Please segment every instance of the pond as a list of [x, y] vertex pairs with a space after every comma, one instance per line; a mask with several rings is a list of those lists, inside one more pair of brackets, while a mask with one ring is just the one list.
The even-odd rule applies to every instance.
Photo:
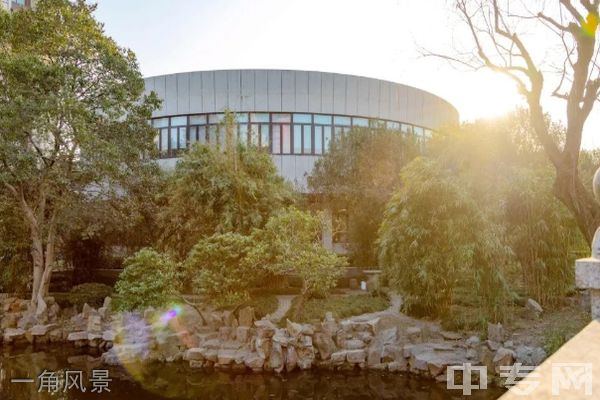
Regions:
[[[116, 399], [139, 400], [172, 399], [376, 399], [440, 400], [461, 398], [461, 391], [448, 391], [444, 384], [412, 378], [405, 375], [380, 372], [352, 372], [338, 373], [318, 371], [292, 373], [282, 376], [266, 373], [259, 374], [224, 372], [209, 372], [191, 369], [186, 363], [154, 364], [124, 368], [107, 368], [99, 364], [94, 354], [56, 346], [39, 351], [29, 348], [10, 351], [4, 348], [0, 354], [0, 400], [77, 399]], [[498, 399], [503, 390], [492, 388], [473, 392], [469, 399], [480, 400]], [[108, 369], [108, 392], [98, 393], [102, 388], [102, 376], [93, 376], [93, 369], [99, 374]], [[65, 371], [70, 371], [69, 384], [74, 386], [65, 392], [64, 377]], [[59, 392], [50, 394], [47, 389], [58, 384]], [[81, 383], [87, 388], [84, 394], [74, 383]], [[31, 379], [33, 382], [10, 382], [14, 379]], [[44, 383], [44, 390], [40, 393], [37, 388]]]

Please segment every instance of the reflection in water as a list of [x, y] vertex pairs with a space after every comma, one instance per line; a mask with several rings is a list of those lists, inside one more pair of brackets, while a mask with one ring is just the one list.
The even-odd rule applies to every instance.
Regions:
[[[110, 368], [110, 393], [91, 393], [90, 375], [92, 369], [105, 369], [91, 353], [78, 353], [58, 347], [52, 347], [44, 351], [20, 350], [9, 354], [6, 348], [0, 356], [0, 400], [83, 399], [116, 399], [139, 400], [170, 399], [370, 399], [436, 400], [461, 398], [460, 393], [446, 391], [445, 385], [407, 377], [403, 375], [377, 372], [335, 373], [313, 372], [301, 372], [280, 376], [272, 374], [240, 374], [220, 372], [204, 372], [191, 369], [184, 363], [146, 365], [142, 367], [127, 369], [136, 371], [135, 379], [124, 369]], [[61, 376], [67, 370], [82, 370], [84, 375], [83, 383], [88, 387], [85, 393], [75, 389], [50, 395], [46, 393], [38, 393], [38, 375], [45, 370], [55, 372]], [[498, 398], [502, 392], [494, 388], [476, 392], [468, 399], [479, 400], [489, 400]], [[33, 378], [35, 383], [10, 383], [15, 378]]]

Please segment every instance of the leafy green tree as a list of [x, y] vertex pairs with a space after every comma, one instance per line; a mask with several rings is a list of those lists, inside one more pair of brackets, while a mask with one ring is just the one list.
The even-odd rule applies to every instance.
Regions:
[[323, 194], [325, 206], [333, 210], [345, 210], [349, 218], [347, 227], [352, 261], [358, 265], [367, 266], [376, 265], [376, 247], [374, 243], [386, 204], [400, 184], [399, 173], [403, 166], [418, 154], [418, 144], [414, 139], [399, 133], [381, 128], [353, 128], [351, 132], [333, 143], [330, 151], [318, 160], [308, 182], [312, 191]]
[[234, 232], [248, 235], [253, 229], [263, 227], [271, 214], [292, 201], [292, 190], [278, 174], [269, 154], [252, 146], [231, 145], [225, 149], [220, 149], [214, 146], [196, 144], [179, 161], [166, 189], [165, 204], [160, 214], [161, 242], [166, 249], [174, 251], [180, 259], [184, 259], [193, 246], [202, 238], [218, 233]]
[[[394, 195], [387, 206], [378, 237], [380, 253], [380, 262], [391, 285], [400, 290], [404, 297], [405, 305], [409, 311], [435, 316], [447, 314], [453, 302], [455, 291], [460, 286], [476, 287], [482, 296], [503, 295], [503, 291], [490, 293], [483, 289], [492, 287], [501, 282], [500, 270], [505, 260], [502, 243], [495, 240], [497, 236], [489, 233], [488, 223], [483, 212], [464, 189], [456, 174], [435, 161], [424, 158], [417, 158], [407, 165], [401, 172], [402, 186]], [[494, 310], [499, 311], [494, 298], [484, 301]]]
[[131, 310], [142, 309], [146, 307], [159, 307], [165, 305], [176, 296], [180, 285], [178, 273], [179, 265], [167, 255], [159, 253], [155, 250], [150, 248], [144, 248], [127, 259], [115, 287], [118, 308], [122, 310]]
[[31, 272], [31, 262], [29, 252], [29, 242], [28, 233], [18, 208], [15, 204], [7, 191], [0, 189], [0, 291], [8, 293], [26, 293], [30, 284]]
[[290, 207], [272, 216], [262, 230], [254, 233], [256, 245], [250, 254], [249, 259], [252, 265], [258, 265], [270, 272], [277, 275], [292, 274], [298, 275], [302, 281], [300, 302], [297, 306], [297, 313], [301, 312], [303, 303], [310, 295], [326, 295], [329, 290], [335, 286], [336, 282], [342, 271], [341, 267], [346, 266], [346, 260], [323, 247], [320, 236], [323, 228], [323, 221], [321, 217]]
[[192, 249], [185, 263], [185, 281], [193, 283], [193, 291], [197, 294], [204, 295], [207, 300], [218, 306], [228, 306], [240, 304], [249, 299], [248, 289], [254, 286], [264, 274], [260, 269], [249, 263], [247, 256], [253, 245], [252, 237], [230, 232], [222, 234], [217, 234], [201, 239]]
[[143, 155], [152, 153], [155, 132], [147, 122], [158, 103], [155, 96], [144, 96], [144, 83], [133, 53], [120, 47], [103, 32], [102, 25], [93, 18], [94, 6], [83, 1], [53, 0], [40, 0], [34, 9], [0, 14], [0, 183], [11, 195], [27, 226], [33, 264], [32, 302], [46, 294], [63, 228], [70, 223], [63, 214], [76, 203], [92, 196], [109, 198], [118, 193], [118, 183], [126, 177], [135, 176], [150, 162]]

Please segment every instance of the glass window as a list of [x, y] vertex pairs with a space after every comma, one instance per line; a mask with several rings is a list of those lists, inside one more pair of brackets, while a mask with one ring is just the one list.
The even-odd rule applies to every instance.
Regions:
[[353, 118], [353, 126], [366, 127], [370, 126], [369, 125], [369, 120], [365, 118]]
[[262, 124], [261, 127], [261, 147], [265, 148], [269, 148], [270, 144], [269, 135], [269, 124]]
[[414, 126], [416, 127], [413, 127], [414, 131], [414, 133], [417, 137], [422, 138], [424, 134], [424, 132], [423, 128]]
[[303, 153], [306, 154], [312, 154], [312, 134], [311, 125], [303, 125]]
[[206, 124], [206, 115], [194, 115], [190, 116], [190, 125], [202, 125]]
[[338, 125], [349, 126], [351, 125], [351, 119], [350, 117], [338, 116], [334, 116], [334, 125]]
[[291, 121], [291, 115], [289, 114], [283, 114], [273, 113], [271, 118], [273, 123], [290, 123]]
[[216, 124], [220, 123], [223, 119], [224, 118], [224, 114], [223, 113], [219, 113], [217, 114], [209, 114], [208, 118], [208, 122], [211, 124]]
[[260, 125], [256, 124], [252, 124], [251, 126], [250, 124], [250, 141], [249, 143], [255, 146], [258, 146], [259, 142], [259, 135]]
[[323, 138], [324, 147], [325, 151], [329, 150], [332, 136], [331, 127], [324, 127]]
[[153, 127], [158, 128], [163, 128], [168, 127], [169, 119], [170, 118], [160, 118], [158, 119], [154, 119], [153, 122]]
[[302, 152], [302, 125], [294, 125], [294, 140], [293, 153], [296, 154], [301, 154]]
[[170, 131], [170, 150], [175, 150], [177, 149], [178, 139], [178, 129], [176, 128], [171, 128]]
[[424, 132], [424, 137], [428, 139], [432, 137], [432, 131], [428, 129], [425, 129]]
[[178, 148], [181, 149], [185, 149], [187, 146], [187, 128], [183, 127], [181, 128], [179, 128], [179, 143]]
[[315, 154], [322, 154], [323, 146], [323, 129], [324, 127], [316, 125], [314, 128], [314, 140]]
[[401, 124], [401, 131], [404, 133], [408, 134], [412, 134], [412, 126], [407, 124]]
[[293, 122], [296, 123], [312, 123], [312, 118], [311, 114], [294, 114], [293, 117]]
[[330, 115], [319, 115], [315, 114], [314, 117], [314, 122], [315, 124], [326, 125], [331, 125], [332, 123], [332, 116]]
[[160, 132], [159, 130], [154, 138], [154, 143], [157, 149], [159, 149], [160, 143]]
[[214, 125], [210, 125], [209, 128], [208, 143], [211, 145], [216, 145], [217, 143], [218, 126]]
[[281, 135], [280, 137], [281, 130], [281, 126], [279, 125], [273, 125], [272, 128], [272, 153], [275, 154], [281, 154]]
[[290, 125], [281, 125], [282, 147], [282, 152], [285, 154], [290, 154], [291, 152], [291, 132]]
[[197, 127], [192, 127], [191, 126], [189, 134], [190, 132], [189, 140], [190, 146], [194, 144], [197, 140]]
[[388, 121], [387, 124], [387, 129], [394, 130], [400, 130], [400, 124], [397, 122]]
[[198, 139], [199, 143], [204, 144], [206, 144], [206, 128], [205, 126], [202, 126], [198, 127]]
[[171, 126], [186, 126], [187, 124], [187, 116], [180, 116], [178, 117], [172, 117], [171, 120]]
[[168, 133], [168, 129], [161, 129], [161, 135], [160, 133], [161, 139], [161, 151], [163, 152], [167, 152], [168, 150], [168, 142], [169, 138]]
[[238, 142], [244, 145], [247, 145], [248, 135], [248, 125], [246, 124], [240, 124], [238, 130]]
[[269, 114], [267, 113], [251, 113], [250, 116], [250, 120], [251, 122], [255, 122], [268, 123], [269, 121]]

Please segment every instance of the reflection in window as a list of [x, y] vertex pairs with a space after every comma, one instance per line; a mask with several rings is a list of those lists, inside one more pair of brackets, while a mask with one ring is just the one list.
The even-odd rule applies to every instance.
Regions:
[[190, 125], [202, 125], [206, 124], [206, 115], [194, 115], [190, 116]]
[[169, 135], [168, 137], [168, 129], [161, 129], [161, 151], [164, 155], [165, 154], [168, 152]]
[[270, 122], [277, 123], [290, 123], [291, 121], [291, 115], [289, 114], [281, 114], [276, 113], [272, 114], [272, 121]]
[[205, 126], [202, 126], [198, 127], [198, 139], [199, 143], [204, 144], [206, 144], [206, 128]]
[[248, 125], [246, 124], [240, 124], [238, 130], [238, 141], [243, 145], [247, 145], [248, 135]]
[[326, 125], [331, 125], [332, 123], [332, 116], [330, 115], [314, 115], [314, 122], [315, 124]]
[[338, 116], [334, 116], [334, 125], [350, 126], [351, 124], [351, 119], [350, 117]]
[[256, 124], [252, 124], [250, 125], [249, 144], [256, 146], [260, 145], [259, 144], [259, 135], [260, 125]]
[[261, 122], [268, 123], [269, 121], [269, 114], [267, 113], [251, 113], [250, 116], [250, 121], [253, 122]]
[[197, 127], [190, 127], [189, 138], [189, 142], [191, 147], [197, 140]]
[[303, 125], [303, 154], [312, 154], [312, 138], [311, 125]]
[[290, 154], [291, 152], [291, 134], [290, 125], [281, 125], [282, 149], [282, 153], [286, 154]]
[[296, 123], [312, 123], [312, 118], [311, 114], [294, 114], [293, 117], [293, 122]]
[[262, 124], [261, 127], [261, 139], [260, 146], [263, 148], [269, 148], [270, 144], [269, 131], [269, 124]]
[[323, 127], [318, 125], [317, 124], [314, 128], [314, 142], [315, 154], [322, 154], [323, 152]]
[[388, 121], [387, 124], [387, 129], [392, 130], [400, 130], [400, 124], [397, 122]]
[[273, 125], [272, 130], [272, 153], [275, 154], [281, 154], [281, 126], [279, 125]]
[[236, 122], [241, 123], [247, 123], [248, 121], [248, 114], [246, 113], [238, 113], [240, 114], [236, 114], [235, 117]]
[[217, 124], [223, 121], [224, 115], [223, 113], [219, 113], [217, 114], [209, 114], [208, 118], [208, 122], [211, 124]]
[[412, 134], [412, 126], [407, 124], [401, 124], [401, 132], [407, 134]]
[[181, 149], [185, 149], [187, 146], [187, 128], [183, 127], [181, 128], [179, 128], [179, 143], [178, 148]]
[[169, 118], [159, 118], [153, 120], [153, 127], [158, 128], [163, 128], [168, 127], [169, 122]]
[[171, 128], [170, 131], [170, 149], [173, 150], [177, 149], [178, 137], [178, 132], [177, 128]]
[[300, 125], [294, 125], [294, 144], [293, 153], [296, 154], [301, 154], [302, 152], [302, 126]]
[[331, 127], [327, 127], [329, 126], [325, 127], [324, 126], [323, 139], [324, 147], [325, 151], [328, 151], [330, 149], [330, 145], [332, 137]]
[[423, 128], [419, 127], [414, 127], [413, 130], [414, 130], [414, 134], [419, 138], [422, 138], [424, 133]]
[[171, 126], [186, 126], [187, 124], [187, 117], [185, 116], [182, 116], [178, 117], [172, 117], [171, 120]]
[[370, 126], [369, 125], [369, 120], [365, 118], [353, 118], [353, 126], [366, 127]]
[[208, 143], [211, 145], [217, 145], [218, 126], [216, 125], [210, 125], [209, 128]]

